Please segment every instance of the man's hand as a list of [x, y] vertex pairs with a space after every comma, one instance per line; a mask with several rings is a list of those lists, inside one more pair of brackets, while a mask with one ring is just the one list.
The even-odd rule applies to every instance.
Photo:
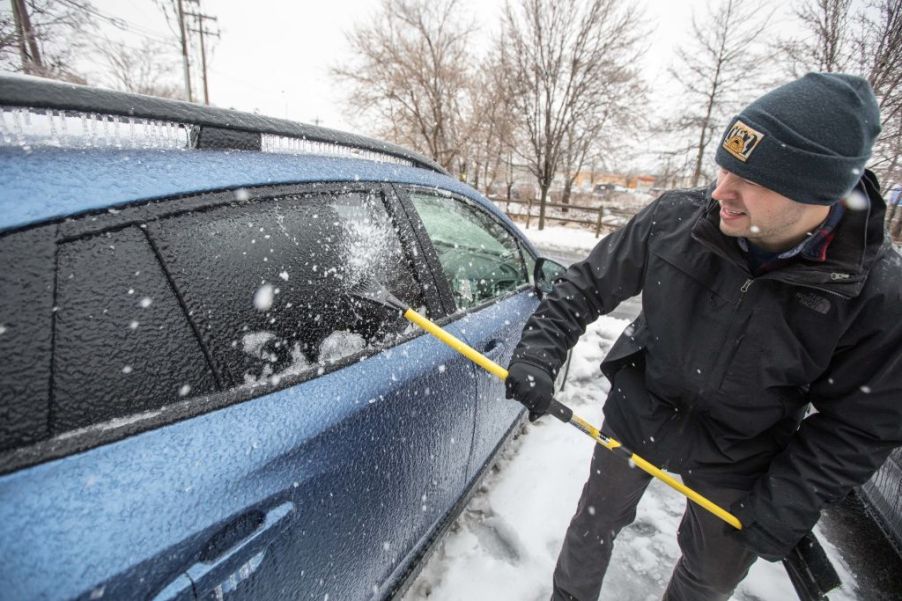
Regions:
[[792, 545], [775, 538], [756, 523], [753, 513], [741, 499], [731, 507], [731, 512], [739, 519], [743, 526], [741, 530], [736, 530], [729, 526], [729, 532], [735, 537], [747, 548], [763, 559], [772, 562], [780, 561], [790, 553]]
[[551, 375], [543, 369], [522, 361], [513, 361], [508, 368], [508, 376], [505, 381], [506, 397], [515, 399], [520, 402], [530, 410], [530, 420], [534, 421], [546, 413], [553, 398], [554, 388], [554, 381]]
[[743, 529], [735, 532], [734, 536], [739, 539], [744, 546], [763, 559], [772, 562], [776, 562], [781, 560], [786, 556], [787, 552], [782, 546], [770, 539], [765, 532], [754, 524], [747, 526], [743, 525]]

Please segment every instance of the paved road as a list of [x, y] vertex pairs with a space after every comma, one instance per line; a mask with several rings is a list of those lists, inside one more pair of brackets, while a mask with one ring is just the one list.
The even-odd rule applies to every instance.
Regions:
[[855, 492], [839, 503], [824, 510], [819, 524], [824, 535], [842, 554], [852, 573], [856, 575], [860, 599], [871, 601], [899, 601], [902, 597], [902, 556], [898, 555], [876, 523], [869, 517], [863, 503]]
[[[856, 575], [860, 599], [868, 601], [902, 601], [902, 557], [895, 550], [869, 515], [857, 494], [853, 493], [848, 498], [824, 511], [819, 524], [824, 537], [841, 552], [852, 573]], [[622, 303], [609, 315], [622, 319], [635, 319], [641, 309], [641, 296], [636, 296]], [[549, 251], [544, 255], [567, 265], [584, 257], [579, 255]]]

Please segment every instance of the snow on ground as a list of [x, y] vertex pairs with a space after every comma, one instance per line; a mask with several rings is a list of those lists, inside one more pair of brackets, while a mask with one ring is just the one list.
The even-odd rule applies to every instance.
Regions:
[[[406, 594], [403, 601], [509, 601], [543, 601], [550, 597], [553, 568], [566, 530], [586, 478], [594, 442], [571, 427], [547, 417], [534, 424], [524, 425], [518, 437], [505, 449], [497, 463]], [[652, 601], [660, 599], [679, 553], [675, 534], [686, 503], [681, 495], [654, 480], [639, 505], [636, 522], [622, 531], [615, 543], [614, 555], [602, 591], [602, 600], [633, 601]], [[604, 316], [589, 327], [574, 350], [572, 367], [565, 389], [558, 397], [578, 414], [597, 425], [601, 423], [601, 408], [610, 386], [597, 367], [628, 321]], [[797, 598], [781, 564], [759, 560], [737, 590], [733, 601], [790, 601]], [[845, 585], [829, 595], [832, 601], [859, 601], [854, 579], [836, 549], [820, 535], [820, 539]], [[577, 235], [564, 228], [546, 228], [544, 236], [551, 242], [577, 240]], [[527, 234], [544, 249], [548, 248], [531, 229]]]
[[547, 226], [541, 231], [533, 224], [531, 229], [525, 229], [525, 223], [519, 223], [520, 228], [537, 247], [547, 252], [555, 252], [588, 254], [598, 243], [600, 239], [595, 237], [594, 232], [583, 229], [569, 228], [561, 226]]

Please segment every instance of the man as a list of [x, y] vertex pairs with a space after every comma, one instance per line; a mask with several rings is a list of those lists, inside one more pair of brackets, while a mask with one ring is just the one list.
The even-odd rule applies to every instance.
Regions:
[[[589, 322], [614, 309], [622, 300], [642, 292], [642, 312], [617, 341], [600, 367], [613, 384], [604, 407], [604, 431], [653, 463], [680, 474], [685, 483], [733, 513], [744, 525], [739, 532], [689, 502], [677, 536], [682, 552], [664, 597], [668, 601], [727, 600], [757, 557], [778, 561], [814, 526], [824, 505], [837, 501], [870, 476], [902, 440], [902, 261], [884, 236], [884, 207], [874, 175], [863, 169], [880, 128], [878, 106], [868, 82], [850, 75], [813, 73], [763, 95], [730, 121], [716, 151], [717, 181], [711, 188], [665, 193], [566, 272], [528, 321], [509, 368], [508, 396], [519, 399], [536, 416], [546, 412], [558, 368]], [[650, 477], [599, 446], [554, 572], [554, 600], [597, 600], [617, 532], [631, 522]]]

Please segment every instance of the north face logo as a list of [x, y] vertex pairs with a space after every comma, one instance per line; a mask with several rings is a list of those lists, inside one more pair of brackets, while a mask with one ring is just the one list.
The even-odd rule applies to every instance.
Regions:
[[824, 314], [828, 314], [831, 308], [831, 304], [828, 299], [813, 293], [805, 293], [797, 292], [795, 295], [796, 300], [802, 305], [819, 313]]
[[751, 154], [763, 138], [764, 134], [753, 129], [745, 124], [741, 121], [737, 120], [731, 128], [726, 136], [722, 145], [725, 150], [745, 163]]

